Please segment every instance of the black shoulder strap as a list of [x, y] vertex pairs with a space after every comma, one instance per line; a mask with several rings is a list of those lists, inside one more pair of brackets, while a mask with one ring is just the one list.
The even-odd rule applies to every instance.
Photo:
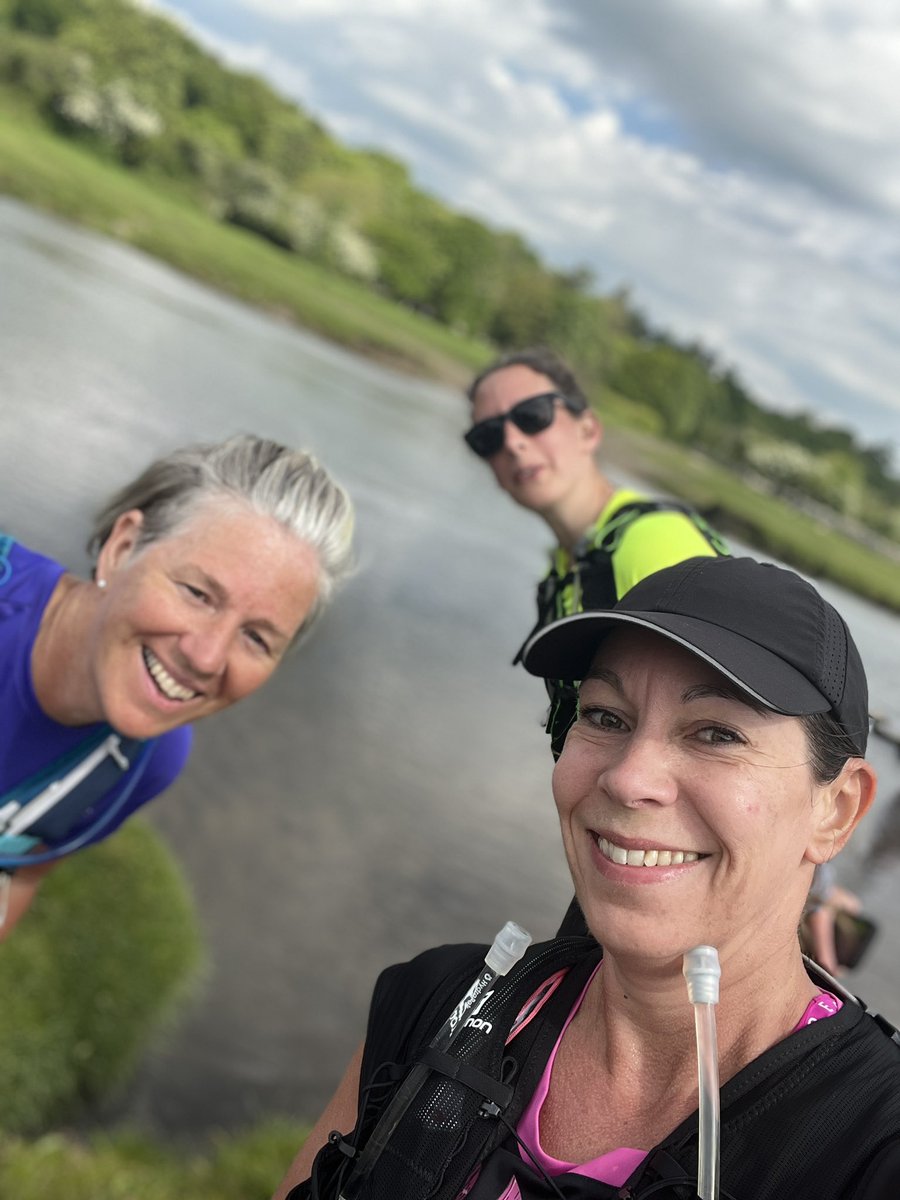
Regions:
[[537, 619], [514, 657], [513, 666], [521, 662], [525, 646], [538, 631], [558, 618], [557, 597], [578, 575], [581, 592], [580, 609], [608, 608], [616, 603], [617, 597], [612, 557], [626, 532], [639, 517], [658, 512], [678, 512], [691, 521], [717, 555], [726, 557], [730, 552], [728, 545], [699, 512], [688, 505], [674, 500], [648, 499], [631, 501], [621, 506], [603, 526], [589, 534], [587, 546], [577, 554], [577, 562], [565, 576], [560, 576], [552, 568], [537, 587]]
[[648, 499], [629, 502], [617, 510], [610, 519], [597, 533], [597, 539], [593, 544], [592, 549], [601, 549], [611, 554], [617, 547], [624, 532], [638, 518], [648, 514], [660, 512], [678, 512], [691, 521], [716, 553], [721, 556], [727, 556], [730, 552], [726, 542], [697, 510], [689, 505], [674, 500], [660, 499]]

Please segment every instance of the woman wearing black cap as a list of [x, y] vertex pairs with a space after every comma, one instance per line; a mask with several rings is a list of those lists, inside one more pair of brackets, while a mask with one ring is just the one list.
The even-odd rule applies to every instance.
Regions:
[[[541, 630], [525, 649], [525, 666], [535, 674], [581, 678], [579, 712], [553, 776], [566, 856], [593, 939], [560, 939], [533, 949], [481, 1005], [447, 1056], [426, 1048], [478, 967], [480, 950], [445, 947], [383, 974], [377, 986], [366, 1041], [278, 1194], [309, 1174], [316, 1150], [333, 1134], [296, 1196], [511, 1200], [545, 1197], [694, 1197], [698, 1184], [698, 1091], [694, 1020], [681, 972], [686, 953], [700, 944], [716, 947], [721, 968], [717, 1058], [721, 1092], [721, 1190], [701, 1193], [744, 1200], [873, 1200], [900, 1195], [900, 1048], [894, 1031], [801, 957], [796, 930], [814, 869], [840, 851], [874, 798], [875, 774], [866, 760], [867, 687], [858, 652], [840, 615], [795, 573], [748, 559], [702, 558], [680, 563], [642, 581], [611, 611], [584, 612]], [[423, 1057], [431, 1073], [402, 1116], [377, 1126], [394, 1082]], [[382, 1141], [385, 1149], [357, 1170], [359, 1148]]]

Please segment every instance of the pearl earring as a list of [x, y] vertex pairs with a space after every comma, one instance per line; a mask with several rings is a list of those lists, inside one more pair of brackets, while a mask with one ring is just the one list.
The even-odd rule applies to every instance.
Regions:
[[107, 581], [102, 578], [98, 578], [96, 581], [97, 587], [104, 590], [107, 586]]

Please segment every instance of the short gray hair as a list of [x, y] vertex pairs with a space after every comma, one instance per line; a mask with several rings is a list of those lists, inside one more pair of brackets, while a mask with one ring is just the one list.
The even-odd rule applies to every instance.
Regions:
[[312, 455], [251, 434], [239, 434], [217, 444], [199, 444], [180, 448], [152, 463], [141, 475], [118, 491], [97, 513], [86, 549], [93, 558], [107, 540], [118, 517], [135, 508], [144, 514], [137, 549], [169, 536], [209, 498], [236, 498], [263, 515], [272, 517], [315, 551], [320, 569], [319, 587], [313, 608], [299, 629], [294, 641], [306, 633], [326, 606], [338, 585], [352, 573], [354, 513], [350, 498]]

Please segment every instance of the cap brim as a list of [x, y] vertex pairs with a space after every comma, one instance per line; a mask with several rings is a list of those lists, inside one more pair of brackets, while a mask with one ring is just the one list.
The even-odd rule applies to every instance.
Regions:
[[525, 646], [521, 659], [527, 671], [542, 678], [580, 680], [587, 675], [602, 636], [614, 628], [633, 626], [645, 628], [681, 645], [713, 666], [753, 699], [776, 711], [791, 715], [804, 715], [831, 710], [831, 703], [809, 680], [788, 663], [757, 643], [723, 627], [696, 618], [673, 613], [609, 611], [587, 611], [559, 620], [537, 632]]

